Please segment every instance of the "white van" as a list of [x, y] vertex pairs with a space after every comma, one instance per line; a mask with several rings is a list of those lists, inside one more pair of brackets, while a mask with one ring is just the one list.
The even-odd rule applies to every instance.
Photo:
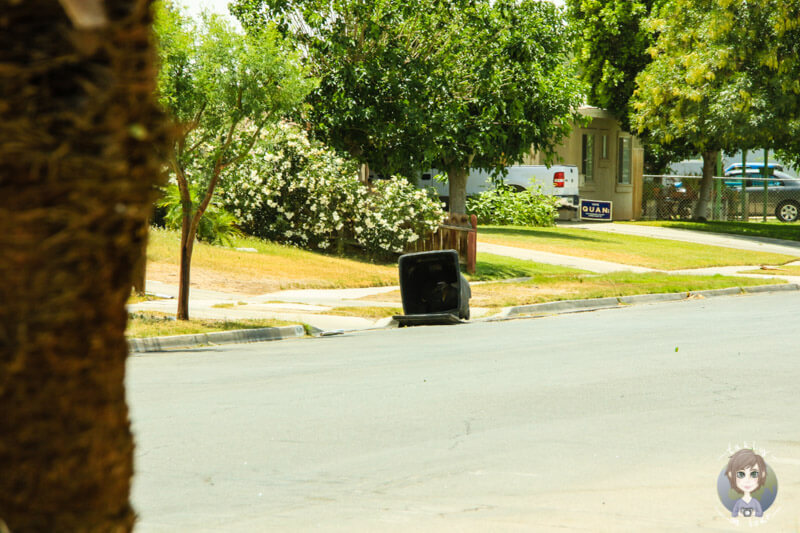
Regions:
[[[539, 187], [542, 193], [559, 198], [562, 208], [577, 210], [579, 201], [579, 175], [577, 167], [573, 165], [555, 165], [550, 167], [543, 165], [515, 165], [506, 168], [507, 174], [503, 179], [504, 184], [520, 191]], [[467, 180], [466, 193], [468, 197], [495, 188], [489, 173], [481, 170], [471, 169]], [[446, 174], [435, 169], [431, 169], [420, 177], [418, 185], [422, 188], [434, 188], [441, 199], [447, 200], [449, 196], [449, 183], [433, 178], [439, 174]]]

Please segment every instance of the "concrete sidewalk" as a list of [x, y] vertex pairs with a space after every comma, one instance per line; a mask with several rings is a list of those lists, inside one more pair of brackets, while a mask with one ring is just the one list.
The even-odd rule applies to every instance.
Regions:
[[541, 263], [555, 265], [584, 270], [597, 273], [606, 273], [622, 271], [637, 272], [652, 272], [656, 270], [648, 268], [605, 261], [576, 256], [571, 256], [515, 247], [478, 242], [476, 250], [480, 253], [486, 253], [531, 261]]
[[671, 240], [754, 251], [784, 254], [800, 257], [800, 242], [752, 236], [722, 234], [690, 230], [663, 227], [632, 224], [621, 224], [610, 222], [583, 222], [579, 223], [571, 222], [559, 222], [557, 226], [610, 233], [638, 236]]
[[[309, 290], [289, 290], [255, 296], [192, 288], [190, 292], [190, 317], [195, 318], [224, 319], [229, 320], [254, 319], [272, 319], [307, 324], [320, 331], [367, 329], [379, 325], [377, 321], [359, 317], [319, 314], [337, 307], [371, 306], [398, 307], [398, 303], [374, 301], [360, 301], [356, 299], [366, 296], [398, 290], [398, 286], [357, 289]], [[147, 279], [146, 292], [166, 298], [133, 304], [129, 306], [129, 311], [156, 311], [174, 315], [177, 311], [178, 286]]]

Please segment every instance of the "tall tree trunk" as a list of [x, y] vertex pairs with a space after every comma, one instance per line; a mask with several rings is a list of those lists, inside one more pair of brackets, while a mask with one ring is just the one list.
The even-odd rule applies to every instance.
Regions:
[[134, 266], [132, 283], [134, 292], [139, 295], [144, 295], [146, 290], [146, 276], [147, 254], [147, 249], [150, 221], [148, 217], [141, 229], [141, 248], [139, 257]]
[[0, 515], [12, 532], [131, 532], [135, 517], [129, 502], [133, 449], [124, 390], [125, 362], [127, 356], [125, 303], [131, 291], [132, 269], [142, 247], [140, 230], [149, 214], [161, 173], [154, 149], [166, 145], [164, 121], [154, 102], [154, 74], [149, 37], [149, 0], [61, 1], [73, 8], [65, 10], [57, 0], [1, 1], [0, 11], [0, 259]]
[[701, 182], [697, 200], [695, 208], [693, 212], [693, 219], [698, 220], [706, 220], [708, 215], [709, 201], [712, 189], [714, 172], [719, 151], [713, 150], [711, 151], [706, 151], [702, 153], [703, 161], [703, 176]]
[[449, 168], [447, 171], [449, 186], [449, 212], [452, 214], [466, 214], [466, 188], [468, 173], [467, 169], [463, 168]]

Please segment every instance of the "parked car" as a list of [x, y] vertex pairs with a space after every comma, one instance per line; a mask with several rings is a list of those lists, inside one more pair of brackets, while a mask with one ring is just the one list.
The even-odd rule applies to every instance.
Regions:
[[[800, 180], [784, 172], [777, 170], [772, 170], [771, 175], [766, 179], [767, 187], [767, 213], [773, 213], [781, 222], [794, 222], [800, 219]], [[756, 216], [763, 213], [764, 192], [764, 179], [761, 173], [763, 166], [752, 168], [748, 166], [745, 173], [744, 186], [748, 200], [748, 211], [751, 216]], [[741, 165], [736, 168], [730, 168], [726, 173], [725, 186], [740, 193], [742, 192]]]
[[[729, 173], [736, 173], [741, 174], [742, 163], [734, 163], [725, 168], [725, 175], [729, 175]], [[760, 173], [762, 170], [764, 165], [763, 162], [749, 162], [745, 164], [749, 172], [754, 169]], [[773, 171], [782, 171], [785, 169], [781, 163], [767, 163], [767, 168]]]

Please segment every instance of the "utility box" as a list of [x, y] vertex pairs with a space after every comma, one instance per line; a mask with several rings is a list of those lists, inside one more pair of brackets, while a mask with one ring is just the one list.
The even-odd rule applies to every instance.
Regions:
[[399, 279], [404, 315], [394, 316], [401, 326], [429, 324], [454, 324], [470, 318], [469, 301], [471, 291], [468, 283], [460, 271], [458, 253], [454, 250], [443, 250], [414, 253], [402, 255], [399, 259]]

